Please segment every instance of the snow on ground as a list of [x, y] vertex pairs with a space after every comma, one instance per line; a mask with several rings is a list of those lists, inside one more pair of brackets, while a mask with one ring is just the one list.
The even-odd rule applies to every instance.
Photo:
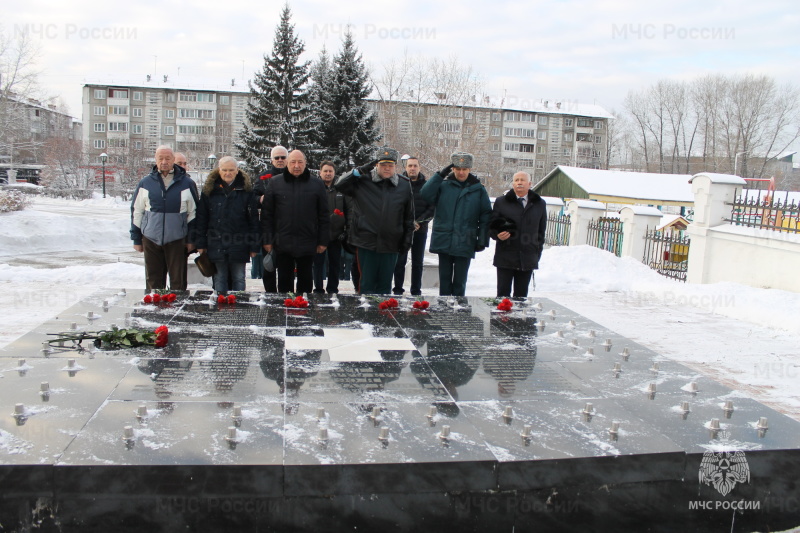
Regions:
[[[800, 332], [800, 294], [780, 290], [755, 288], [732, 283], [702, 285], [686, 284], [664, 278], [632, 258], [619, 258], [587, 245], [546, 249], [536, 279], [536, 294], [553, 300], [661, 354], [686, 365], [800, 420], [800, 395], [795, 388], [800, 371], [797, 343]], [[144, 271], [140, 255], [132, 252], [128, 233], [130, 214], [128, 201], [96, 198], [79, 202], [38, 197], [31, 208], [21, 212], [0, 214], [0, 284], [7, 304], [0, 308], [0, 348], [96, 290], [143, 287]], [[491, 249], [478, 254], [471, 266], [467, 294], [479, 296], [495, 296], [495, 274]], [[257, 289], [261, 283], [251, 279], [248, 286]], [[344, 282], [344, 292], [352, 286]]]

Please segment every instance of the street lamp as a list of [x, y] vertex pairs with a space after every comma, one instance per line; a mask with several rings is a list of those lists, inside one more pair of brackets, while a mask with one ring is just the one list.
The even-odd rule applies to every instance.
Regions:
[[209, 166], [209, 167], [213, 171], [217, 158], [212, 152], [207, 158]]
[[105, 152], [101, 153], [99, 157], [102, 163], [103, 172], [102, 177], [102, 184], [103, 198], [106, 198], [106, 181], [105, 166], [108, 156]]
[[743, 151], [735, 154], [734, 165], [734, 175], [738, 176], [737, 171], [737, 167], [738, 159], [739, 155], [743, 155], [748, 153], [748, 151]]

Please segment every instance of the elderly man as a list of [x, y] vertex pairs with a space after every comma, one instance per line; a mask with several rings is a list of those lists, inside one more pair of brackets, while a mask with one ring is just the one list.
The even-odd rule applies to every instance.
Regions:
[[[271, 160], [270, 167], [265, 174], [261, 175], [254, 185], [253, 189], [258, 201], [259, 211], [269, 179], [274, 175], [282, 173], [286, 167], [288, 155], [287, 149], [283, 146], [277, 145], [271, 149]], [[251, 271], [251, 276], [255, 279], [261, 278], [265, 292], [273, 293], [277, 292], [276, 271], [265, 271], [262, 266], [263, 257], [263, 251], [253, 261]]]
[[[275, 249], [279, 292], [311, 293], [313, 288], [312, 267], [315, 254], [324, 252], [330, 238], [329, 230], [330, 222], [327, 194], [322, 181], [312, 177], [306, 163], [305, 155], [300, 150], [294, 150], [288, 155], [287, 166], [283, 173], [271, 177], [263, 198], [262, 206], [263, 248], [267, 253]], [[295, 268], [297, 272], [297, 287], [293, 287]]]
[[490, 224], [490, 236], [497, 241], [493, 263], [497, 270], [497, 297], [510, 297], [513, 283], [513, 296], [521, 298], [527, 297], [529, 284], [534, 270], [538, 268], [544, 244], [547, 219], [546, 203], [539, 195], [530, 190], [531, 178], [527, 172], [518, 172], [513, 176], [512, 189], [496, 199]]
[[195, 247], [186, 241], [189, 233], [193, 228], [197, 205], [199, 200], [195, 184], [180, 166], [175, 165], [175, 155], [169, 146], [160, 146], [155, 153], [156, 164], [151, 173], [140, 181], [134, 193], [131, 205], [132, 223], [130, 232], [135, 251], [144, 253], [147, 290], [165, 289], [168, 274], [170, 290], [185, 290], [187, 286], [187, 266], [186, 253]]
[[466, 153], [456, 153], [451, 156], [451, 164], [433, 175], [422, 188], [421, 194], [427, 201], [435, 206], [436, 211], [433, 223], [430, 251], [439, 255], [439, 267], [440, 295], [464, 296], [470, 264], [476, 253], [485, 249], [489, 242], [488, 229], [492, 208], [487, 192], [476, 176], [470, 173], [473, 163], [473, 155]]
[[363, 294], [389, 294], [392, 287], [392, 279], [399, 252], [407, 252], [411, 245], [414, 228], [413, 198], [409, 181], [396, 174], [398, 151], [384, 146], [378, 152], [378, 158], [340, 177], [334, 186], [337, 190], [352, 198], [347, 215], [349, 224], [348, 242], [357, 249], [357, 258], [361, 274], [359, 291]]
[[179, 152], [175, 152], [175, 164], [179, 166], [188, 173], [188, 162], [187, 158], [184, 153]]

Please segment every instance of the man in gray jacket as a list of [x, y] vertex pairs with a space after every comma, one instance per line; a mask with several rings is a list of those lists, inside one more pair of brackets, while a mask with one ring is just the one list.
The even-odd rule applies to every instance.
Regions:
[[411, 245], [414, 228], [414, 217], [413, 198], [409, 181], [396, 173], [398, 151], [387, 147], [379, 148], [377, 159], [341, 176], [335, 184], [335, 189], [352, 198], [347, 215], [348, 221], [348, 242], [357, 249], [358, 263], [361, 271], [360, 290], [361, 294], [390, 294], [392, 287], [392, 278], [397, 261], [398, 253], [407, 251]]

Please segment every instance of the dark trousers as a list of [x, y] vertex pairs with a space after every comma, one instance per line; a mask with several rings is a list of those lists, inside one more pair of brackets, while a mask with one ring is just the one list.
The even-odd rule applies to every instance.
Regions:
[[[314, 256], [293, 257], [289, 254], [284, 254], [279, 251], [276, 253], [277, 277], [277, 284], [278, 292], [283, 293], [289, 293], [291, 292], [296, 294], [311, 293], [313, 289], [312, 269]], [[296, 268], [297, 283], [294, 287], [295, 270]]]
[[262, 269], [263, 271], [262, 277], [262, 281], [264, 288], [265, 292], [274, 293], [278, 292], [277, 287], [277, 275], [275, 269], [271, 272]]
[[[410, 291], [412, 295], [420, 295], [422, 279], [425, 248], [427, 241], [427, 227], [423, 227], [413, 233], [413, 237], [411, 249], [411, 280]], [[394, 274], [394, 285], [393, 290], [394, 294], [400, 295], [404, 292], [403, 288], [408, 252], [398, 254], [398, 259]]]
[[511, 297], [512, 282], [514, 287], [513, 297], [518, 298], [523, 298], [528, 296], [528, 289], [533, 272], [533, 270], [519, 270], [497, 267], [497, 297]]
[[368, 250], [364, 248], [357, 248], [357, 254], [359, 269], [361, 274], [360, 281], [360, 290], [361, 294], [391, 294], [392, 277], [397, 261], [398, 253], [378, 253], [372, 250]]
[[167, 275], [169, 275], [169, 286], [171, 290], [187, 290], [187, 261], [185, 239], [182, 239], [159, 245], [143, 236], [142, 241], [145, 265], [147, 290], [166, 289]]
[[323, 291], [324, 281], [326, 274], [325, 264], [327, 259], [327, 293], [338, 293], [339, 276], [339, 272], [341, 261], [341, 254], [342, 248], [339, 241], [331, 241], [328, 246], [325, 252], [316, 255], [314, 259], [313, 270], [313, 278], [315, 291], [319, 292]]
[[471, 261], [471, 257], [462, 257], [439, 253], [439, 269], [440, 295], [447, 296], [451, 295], [456, 296], [464, 296], [465, 294], [468, 272]]

